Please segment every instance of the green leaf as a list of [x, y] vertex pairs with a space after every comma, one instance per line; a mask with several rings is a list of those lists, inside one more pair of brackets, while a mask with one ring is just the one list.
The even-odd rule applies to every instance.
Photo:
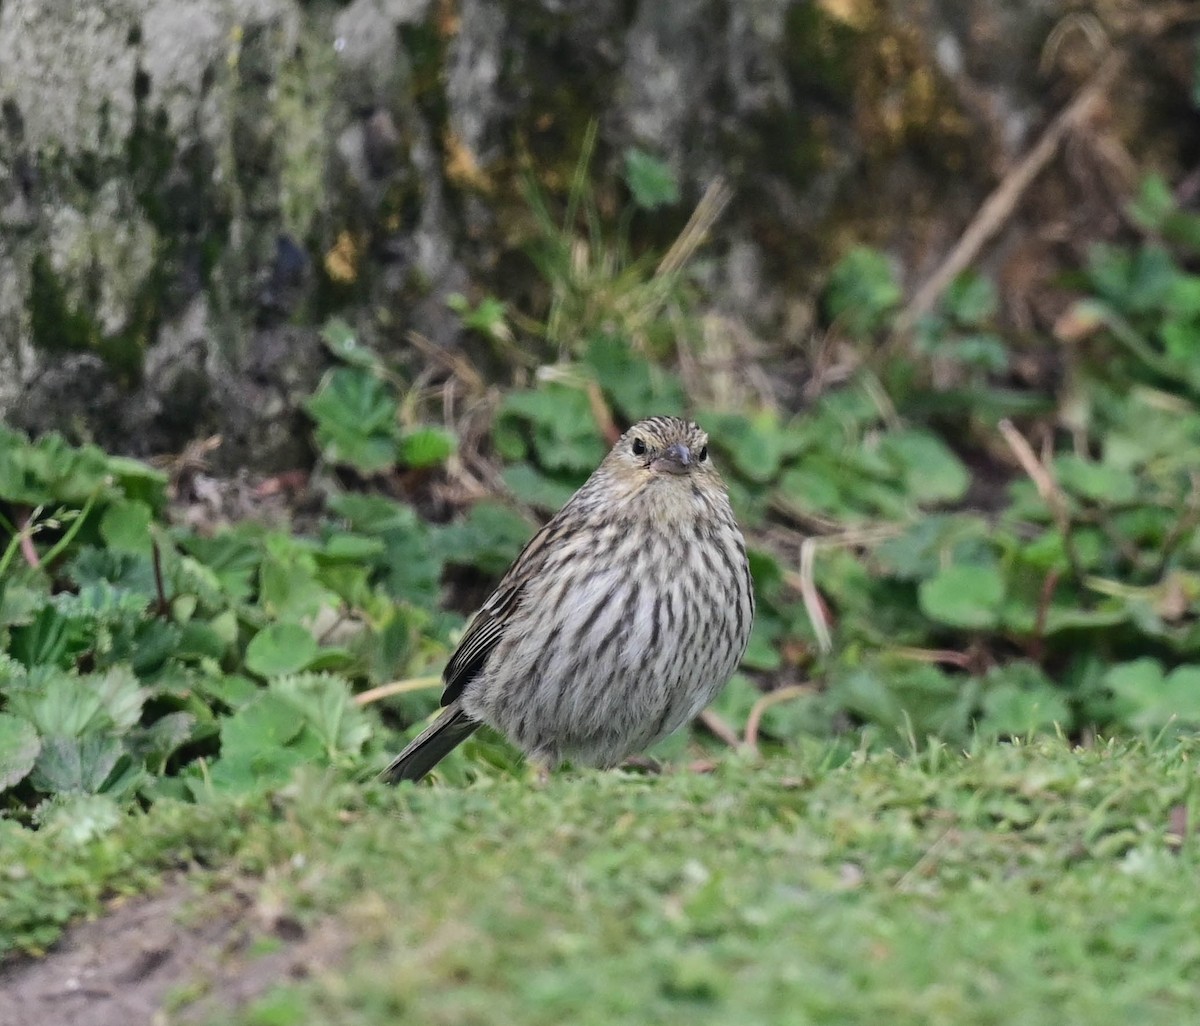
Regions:
[[1104, 682], [1113, 695], [1113, 714], [1122, 725], [1136, 730], [1155, 731], [1174, 723], [1182, 727], [1200, 726], [1200, 666], [1183, 665], [1166, 674], [1156, 660], [1146, 657], [1114, 666], [1105, 674]]
[[1142, 226], [1156, 232], [1160, 231], [1166, 219], [1176, 209], [1176, 203], [1170, 186], [1161, 175], [1149, 174], [1142, 179], [1138, 194], [1129, 206], [1130, 214]]
[[903, 297], [902, 291], [894, 276], [890, 263], [884, 255], [870, 248], [860, 247], [852, 250], [838, 262], [831, 275], [825, 296], [825, 306], [829, 318], [844, 328], [853, 337], [863, 337], [882, 327], [891, 313], [897, 308]]
[[340, 360], [356, 368], [374, 372], [380, 368], [380, 361], [377, 355], [369, 348], [360, 344], [354, 331], [346, 321], [335, 317], [327, 321], [321, 332], [322, 339], [329, 351]]
[[923, 516], [908, 525], [903, 533], [882, 542], [875, 550], [875, 557], [884, 573], [903, 580], [917, 581], [934, 576], [945, 562], [973, 562], [991, 550], [985, 541], [995, 532], [985, 519], [975, 514], [935, 514]]
[[845, 505], [834, 476], [828, 463], [819, 457], [813, 457], [784, 472], [779, 481], [778, 491], [796, 511], [803, 513], [821, 513], [842, 514], [846, 512]]
[[0, 791], [10, 788], [29, 774], [41, 749], [41, 743], [33, 726], [28, 720], [5, 713], [0, 713]]
[[1034, 663], [1014, 662], [989, 672], [985, 678], [982, 702], [983, 715], [977, 726], [982, 732], [1009, 737], [1018, 737], [1059, 728], [1070, 730], [1073, 724], [1073, 717], [1061, 688], [1056, 688]]
[[325, 539], [320, 555], [322, 559], [329, 560], [357, 562], [374, 561], [383, 555], [386, 549], [385, 543], [379, 538], [345, 532], [337, 532]]
[[685, 407], [685, 396], [680, 382], [643, 357], [635, 354], [624, 339], [609, 334], [601, 334], [590, 339], [584, 358], [595, 373], [597, 382], [628, 421], [636, 421], [652, 415], [682, 415]]
[[411, 529], [390, 531], [383, 535], [386, 548], [382, 561], [383, 571], [382, 585], [393, 598], [422, 606], [433, 606], [437, 600], [444, 561], [442, 544], [436, 543], [434, 530], [422, 522], [416, 522]]
[[957, 277], [946, 291], [942, 304], [943, 310], [959, 325], [965, 327], [973, 327], [984, 323], [995, 314], [998, 304], [995, 288], [988, 279], [974, 272], [965, 272]]
[[636, 205], [644, 210], [652, 210], [662, 206], [677, 203], [680, 197], [678, 181], [674, 173], [665, 162], [636, 148], [628, 148], [624, 155], [626, 182]]
[[913, 499], [922, 503], [956, 502], [965, 495], [970, 483], [970, 476], [965, 466], [942, 440], [930, 432], [918, 430], [895, 431], [885, 437], [882, 444], [883, 451], [900, 465], [904, 486]]
[[180, 659], [194, 660], [204, 658], [215, 660], [221, 660], [230, 648], [230, 642], [214, 624], [191, 620], [178, 634], [178, 641], [175, 654]]
[[31, 779], [33, 786], [44, 793], [78, 793], [91, 794], [100, 792], [117, 765], [123, 753], [123, 748], [119, 739], [112, 735], [93, 733], [83, 737], [49, 736], [43, 738], [42, 748], [36, 760]]
[[552, 512], [556, 512], [568, 501], [576, 489], [572, 483], [561, 481], [542, 473], [530, 464], [522, 462], [505, 468], [502, 474], [505, 483], [514, 495], [527, 505]]
[[305, 725], [303, 714], [293, 703], [276, 694], [265, 691], [222, 722], [220, 733], [223, 757], [282, 748], [297, 738]]
[[704, 411], [699, 419], [708, 430], [711, 442], [727, 454], [738, 473], [752, 482], [765, 483], [774, 479], [780, 471], [785, 452], [791, 447], [791, 440], [779, 423], [777, 417], [769, 411], [762, 411], [753, 417], [716, 411]]
[[923, 613], [930, 618], [953, 627], [968, 629], [988, 629], [998, 624], [1005, 595], [1004, 581], [995, 567], [978, 565], [952, 565], [943, 569], [934, 577], [920, 583], [918, 590], [919, 605]]
[[235, 710], [248, 704], [261, 693], [261, 686], [248, 678], [238, 674], [200, 675], [195, 684], [197, 690], [207, 697]]
[[112, 796], [107, 794], [70, 794], [47, 803], [48, 808], [38, 811], [37, 821], [40, 827], [71, 847], [78, 847], [84, 845], [117, 827], [123, 819], [122, 808]]
[[213, 585], [234, 601], [246, 601], [254, 591], [254, 579], [263, 557], [263, 546], [260, 538], [250, 536], [253, 528], [248, 526], [208, 538], [187, 534], [180, 539], [181, 546], [195, 557], [198, 569], [211, 579]]
[[607, 447], [601, 437], [586, 394], [580, 389], [557, 384], [551, 384], [537, 390], [511, 392], [505, 399], [501, 411], [500, 428], [507, 424], [511, 429], [514, 420], [523, 421], [531, 437], [538, 464], [547, 470], [587, 474], [592, 472], [606, 453]]
[[328, 501], [330, 510], [346, 520], [352, 529], [365, 535], [381, 535], [386, 532], [403, 531], [416, 531], [424, 526], [412, 508], [382, 496], [359, 493], [343, 492], [332, 495]]
[[474, 504], [464, 519], [443, 529], [439, 542], [447, 560], [457, 565], [474, 566], [486, 574], [497, 576], [504, 572], [535, 530], [524, 517], [510, 508], [497, 503], [485, 501]]
[[444, 464], [456, 449], [457, 439], [451, 432], [436, 426], [407, 429], [401, 436], [397, 450], [398, 461], [403, 465], [415, 468], [425, 468]]
[[464, 327], [478, 332], [491, 340], [503, 342], [511, 341], [513, 337], [512, 328], [508, 325], [506, 304], [494, 296], [485, 296], [476, 307], [472, 307], [466, 297], [459, 293], [452, 293], [446, 297], [446, 305], [459, 315]]
[[1052, 463], [1055, 476], [1065, 489], [1083, 498], [1102, 504], [1119, 504], [1133, 501], [1138, 493], [1138, 482], [1136, 476], [1128, 470], [1088, 460], [1070, 453], [1058, 455]]
[[784, 635], [784, 624], [764, 611], [757, 615], [751, 629], [751, 635], [741, 665], [750, 669], [768, 671], [777, 669], [783, 664], [778, 643]]
[[294, 704], [278, 694], [265, 692], [223, 722], [221, 729], [221, 755], [211, 768], [210, 779], [215, 790], [231, 793], [243, 793], [286, 782], [295, 768], [320, 753], [316, 745], [305, 745], [304, 738], [306, 723], [304, 715]]
[[148, 597], [157, 595], [152, 562], [147, 544], [140, 553], [117, 552], [110, 549], [91, 546], [83, 547], [67, 565], [66, 570], [71, 580], [80, 587], [105, 583], [120, 591], [132, 591]]
[[39, 665], [59, 665], [66, 663], [70, 641], [69, 630], [71, 625], [68, 617], [62, 616], [54, 606], [44, 606], [29, 623], [11, 631], [10, 654], [27, 667]]
[[191, 739], [196, 723], [196, 718], [188, 712], [173, 712], [161, 717], [149, 727], [132, 732], [127, 739], [127, 747], [132, 757], [143, 761], [149, 759], [164, 761], [182, 745]]
[[115, 551], [139, 555], [150, 552], [151, 546], [150, 527], [153, 513], [150, 507], [144, 502], [131, 500], [115, 503], [106, 510], [100, 522], [100, 532], [109, 548]]
[[315, 395], [307, 401], [306, 408], [316, 422], [317, 440], [326, 458], [332, 462], [349, 464], [364, 474], [379, 473], [395, 463], [398, 433], [396, 422], [397, 403], [389, 394], [383, 382], [370, 371], [343, 367], [330, 372]]
[[270, 615], [282, 619], [299, 620], [316, 614], [326, 608], [336, 608], [340, 601], [336, 593], [322, 584], [318, 577], [319, 569], [312, 553], [291, 545], [281, 538], [281, 544], [272, 548], [260, 569], [260, 603]]
[[124, 732], [139, 720], [146, 693], [130, 670], [124, 666], [112, 668], [104, 673], [79, 677], [61, 671], [43, 675], [38, 688], [19, 689], [9, 696], [9, 710], [30, 720], [42, 736], [78, 737], [99, 731]]
[[98, 696], [112, 726], [119, 732], [126, 732], [139, 721], [147, 694], [130, 668], [126, 666], [115, 666], [100, 674], [92, 674], [82, 679], [82, 683]]
[[835, 679], [831, 687], [831, 696], [844, 708], [866, 720], [887, 728], [898, 736], [915, 736], [919, 741], [932, 734], [952, 739], [965, 737], [979, 682], [953, 677], [932, 666], [918, 665], [885, 666], [881, 664], [856, 670]]
[[268, 626], [258, 633], [247, 646], [245, 662], [248, 669], [264, 677], [270, 677], [294, 673], [307, 667], [317, 654], [319, 645], [307, 629], [293, 623], [277, 623]]
[[113, 487], [109, 459], [95, 446], [72, 447], [58, 433], [49, 433], [32, 442], [19, 432], [0, 427], [0, 498], [10, 502], [35, 507], [61, 503], [78, 508], [95, 496], [115, 497], [121, 493]]
[[357, 755], [372, 732], [369, 723], [353, 700], [349, 686], [343, 678], [327, 674], [302, 674], [275, 679], [270, 686], [270, 692], [285, 699], [298, 709], [323, 743], [330, 760], [342, 755]]

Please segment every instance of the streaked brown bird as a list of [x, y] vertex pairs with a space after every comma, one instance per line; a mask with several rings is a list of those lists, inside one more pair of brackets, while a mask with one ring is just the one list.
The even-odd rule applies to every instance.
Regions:
[[550, 768], [562, 761], [607, 768], [643, 751], [696, 716], [728, 681], [747, 647], [755, 606], [744, 541], [722, 480], [709, 455], [707, 435], [695, 423], [672, 417], [651, 417], [627, 430], [590, 478], [524, 548], [470, 624], [444, 671], [443, 713], [383, 771], [388, 781], [418, 780], [482, 723], [493, 727], [522, 749], [531, 760]]

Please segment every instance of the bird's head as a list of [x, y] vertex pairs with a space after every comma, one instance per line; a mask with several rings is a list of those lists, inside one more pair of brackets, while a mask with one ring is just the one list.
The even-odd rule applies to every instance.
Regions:
[[703, 496], [717, 490], [724, 494], [724, 485], [709, 456], [707, 434], [693, 422], [674, 417], [656, 416], [637, 423], [622, 435], [611, 450], [602, 467], [605, 476], [616, 492], [664, 499], [670, 495], [690, 495]]

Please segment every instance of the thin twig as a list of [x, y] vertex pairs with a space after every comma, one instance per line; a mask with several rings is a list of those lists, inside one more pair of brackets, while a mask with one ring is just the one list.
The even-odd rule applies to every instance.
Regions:
[[888, 655], [917, 662], [932, 664], [950, 665], [965, 669], [970, 669], [973, 661], [970, 654], [946, 649], [939, 650], [918, 648], [909, 646], [898, 646], [886, 649]]
[[1033, 482], [1041, 498], [1057, 513], [1066, 514], [1067, 508], [1066, 498], [1048, 469], [1040, 460], [1030, 444], [1008, 419], [1004, 418], [997, 424], [1002, 435], [1020, 465], [1027, 475]]
[[828, 654], [832, 649], [832, 639], [823, 603], [815, 584], [814, 573], [814, 560], [817, 547], [817, 539], [809, 536], [801, 545], [799, 588], [805, 609], [815, 634], [819, 650], [824, 654]]
[[34, 522], [38, 512], [35, 510], [30, 512], [20, 525], [19, 531], [20, 549], [28, 565], [34, 569], [39, 569], [42, 565], [33, 541], [33, 535], [35, 528]]
[[1035, 622], [1033, 644], [1030, 650], [1030, 657], [1039, 663], [1042, 659], [1049, 609], [1061, 575], [1059, 570], [1053, 569], [1047, 573], [1041, 586]]
[[684, 267], [698, 248], [704, 243], [710, 230], [719, 218], [732, 197], [732, 192], [722, 178], [717, 178], [708, 186], [685, 226], [656, 267], [656, 277], [674, 274]]
[[486, 383], [471, 362], [458, 353], [437, 345], [419, 332], [411, 331], [406, 334], [407, 342], [432, 361], [440, 364], [454, 376], [466, 384], [473, 394], [479, 394], [486, 391]]
[[165, 592], [162, 570], [160, 547], [156, 538], [151, 538], [153, 570], [157, 596], [157, 614], [164, 618], [168, 616], [170, 607]]
[[1111, 53], [1065, 108], [1052, 120], [1034, 146], [1005, 176], [983, 203], [948, 255], [915, 294], [897, 318], [895, 333], [907, 333], [920, 318], [932, 310], [948, 286], [974, 262], [984, 246], [1011, 217], [1027, 189], [1054, 157], [1065, 137], [1090, 117], [1094, 109], [1125, 65], [1127, 55], [1119, 50]]
[[601, 386], [594, 380], [587, 380], [585, 390], [590, 410], [598, 428], [609, 445], [614, 444], [622, 433], [615, 423], [611, 409], [604, 396]]
[[839, 534], [822, 537], [807, 537], [800, 544], [800, 572], [784, 571], [785, 582], [799, 591], [816, 638], [819, 650], [825, 655], [832, 650], [832, 638], [824, 603], [816, 586], [814, 573], [815, 557], [817, 549], [868, 545], [894, 537], [902, 529], [894, 524], [874, 527], [846, 530]]
[[1008, 419], [1004, 418], [999, 422], [998, 427], [1005, 441], [1023, 469], [1033, 482], [1040, 496], [1049, 506], [1057, 528], [1062, 536], [1064, 551], [1076, 580], [1084, 580], [1083, 566], [1077, 555], [1071, 530], [1071, 516], [1068, 501], [1049, 469], [1037, 456], [1028, 442]]
[[697, 717], [697, 721], [713, 736], [735, 750], [740, 749], [742, 742], [739, 734], [712, 709], [704, 709]]
[[442, 681], [441, 675], [430, 675], [395, 681], [367, 690], [355, 696], [354, 700], [357, 705], [362, 706], [399, 694], [433, 689], [441, 685]]
[[1007, 417], [998, 424], [1001, 434], [1021, 467], [1032, 481], [1044, 503], [1050, 507], [1050, 513], [1062, 538], [1062, 547], [1076, 581], [1084, 581], [1084, 568], [1075, 549], [1075, 542], [1070, 529], [1070, 505], [1050, 470], [1038, 457], [1033, 448]]
[[766, 694], [755, 703], [747, 718], [743, 743], [746, 750], [754, 755], [759, 755], [758, 736], [762, 718], [767, 709], [773, 706], [802, 696], [812, 692], [811, 684], [791, 685], [779, 688]]

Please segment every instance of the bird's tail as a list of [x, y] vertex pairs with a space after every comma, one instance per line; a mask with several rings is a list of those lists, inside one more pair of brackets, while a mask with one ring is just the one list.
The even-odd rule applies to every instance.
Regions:
[[478, 728], [479, 722], [471, 718], [462, 710], [460, 701], [455, 701], [445, 708], [439, 717], [410, 743], [388, 766], [380, 776], [389, 783], [398, 783], [404, 780], [420, 781], [442, 758]]

